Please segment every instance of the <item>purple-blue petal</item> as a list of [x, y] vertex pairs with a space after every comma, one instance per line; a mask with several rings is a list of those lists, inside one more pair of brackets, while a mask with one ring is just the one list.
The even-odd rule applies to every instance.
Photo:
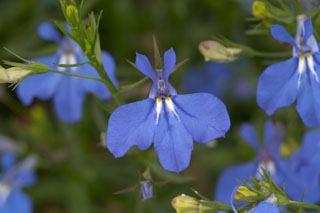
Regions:
[[112, 55], [106, 51], [102, 50], [101, 52], [101, 56], [104, 67], [108, 76], [115, 87], [118, 88], [119, 86], [119, 84], [115, 74], [116, 68], [116, 64], [114, 59]]
[[255, 208], [251, 209], [248, 213], [279, 213], [280, 211], [278, 207], [271, 203], [267, 202], [260, 202]]
[[14, 165], [16, 161], [16, 154], [15, 154], [11, 152], [6, 152], [1, 155], [1, 163], [3, 171], [5, 172], [11, 169]]
[[277, 40], [280, 41], [292, 44], [294, 47], [295, 45], [295, 41], [294, 39], [287, 31], [283, 26], [277, 24], [275, 25], [271, 25], [270, 27], [272, 36]]
[[174, 48], [171, 48], [165, 52], [164, 55], [164, 70], [165, 80], [168, 80], [170, 74], [176, 63], [176, 55], [173, 49]]
[[237, 180], [244, 180], [248, 182], [250, 181], [248, 177], [249, 176], [253, 176], [254, 178], [257, 174], [258, 164], [257, 162], [249, 162], [247, 163], [243, 163], [232, 166], [231, 166], [223, 171], [219, 177], [217, 183], [215, 190], [215, 200], [227, 204], [229, 204], [230, 198], [232, 191], [239, 183]]
[[308, 40], [313, 33], [313, 28], [311, 18], [309, 18], [305, 20], [304, 23], [304, 41], [306, 44]]
[[259, 78], [258, 82], [257, 93], [257, 102], [260, 107], [265, 110], [268, 115], [272, 115], [277, 108], [289, 106], [296, 100], [298, 91], [298, 71], [297, 73], [298, 59], [296, 58], [291, 58], [286, 61], [274, 64], [268, 67], [262, 74]]
[[[42, 100], [47, 100], [53, 96], [57, 88], [62, 75], [56, 73], [52, 73], [48, 72], [50, 73], [32, 75], [23, 80], [18, 86], [16, 92], [19, 99], [23, 104], [27, 106], [31, 104], [34, 98], [38, 98]], [[31, 60], [38, 62], [43, 63], [54, 69], [56, 68], [52, 63], [56, 61], [57, 61], [57, 55], [52, 55], [50, 56], [33, 59]]]
[[106, 144], [111, 153], [116, 157], [121, 157], [134, 145], [138, 146], [140, 150], [145, 150], [150, 147], [153, 141], [156, 122], [155, 103], [156, 102], [152, 99], [149, 98], [142, 101], [132, 103], [120, 106], [112, 113], [109, 119], [107, 132], [106, 139]]
[[226, 108], [223, 102], [213, 95], [208, 93], [196, 93], [194, 94], [182, 95], [178, 95], [173, 98], [173, 101], [177, 112], [181, 121], [187, 130], [196, 142], [201, 143], [207, 143], [215, 139], [220, 137], [224, 137], [226, 133], [230, 127], [230, 119]]
[[80, 120], [82, 116], [82, 107], [85, 96], [84, 88], [82, 86], [82, 79], [77, 77], [63, 76], [59, 83], [59, 87], [55, 93], [53, 101], [54, 103], [54, 108], [57, 115], [61, 121], [68, 123], [72, 123], [76, 122]]
[[136, 53], [136, 60], [135, 62], [136, 66], [140, 72], [152, 79], [155, 83], [156, 81], [156, 77], [153, 69], [150, 63], [150, 62], [146, 56], [138, 53]]
[[61, 37], [58, 31], [57, 30], [51, 23], [47, 22], [42, 22], [38, 27], [38, 33], [39, 37], [45, 40], [53, 41], [58, 43], [59, 42], [61, 41]]
[[[297, 103], [296, 108], [302, 120], [305, 125], [311, 128], [318, 127], [320, 127], [320, 98], [319, 100], [320, 94], [320, 84], [319, 84], [311, 73], [307, 73], [310, 75], [304, 74], [301, 80], [301, 87], [298, 94], [297, 99]], [[315, 65], [315, 70], [318, 76], [319, 79], [320, 75], [320, 65], [314, 59]], [[320, 54], [315, 54], [319, 59], [320, 62]]]
[[282, 128], [278, 125], [274, 125], [271, 120], [269, 120], [265, 123], [264, 128], [264, 141], [263, 146], [265, 150], [269, 153], [269, 155], [273, 156], [273, 158], [278, 158], [279, 156], [279, 149], [280, 145], [283, 141], [284, 140]]
[[6, 201], [1, 205], [0, 203], [0, 212], [3, 213], [32, 213], [33, 211], [32, 202], [30, 198], [25, 194], [22, 192], [18, 190], [13, 190], [8, 197]]
[[239, 131], [240, 133], [241, 138], [256, 151], [260, 150], [259, 149], [259, 140], [256, 131], [252, 125], [247, 123], [243, 123], [245, 124], [242, 124]]
[[164, 106], [159, 118], [159, 122], [156, 129], [154, 139], [154, 146], [155, 150], [158, 154], [160, 162], [163, 168], [169, 171], [174, 172], [180, 172], [186, 169], [189, 165], [191, 157], [191, 153], [193, 149], [193, 142], [192, 137], [185, 128], [183, 124], [179, 120], [174, 113], [170, 111], [167, 107]]

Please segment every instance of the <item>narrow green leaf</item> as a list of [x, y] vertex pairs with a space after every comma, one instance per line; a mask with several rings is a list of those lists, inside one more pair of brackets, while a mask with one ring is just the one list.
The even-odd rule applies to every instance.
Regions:
[[155, 69], [163, 69], [163, 65], [161, 56], [159, 50], [157, 42], [155, 37], [153, 34], [153, 43], [154, 55], [155, 65]]
[[84, 62], [75, 64], [62, 64], [52, 63], [55, 65], [59, 67], [71, 68], [72, 67], [78, 67], [82, 65], [87, 64], [90, 62], [88, 61]]

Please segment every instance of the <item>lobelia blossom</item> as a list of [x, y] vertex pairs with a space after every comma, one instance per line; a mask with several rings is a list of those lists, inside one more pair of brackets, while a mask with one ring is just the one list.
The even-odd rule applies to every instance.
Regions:
[[256, 156], [253, 161], [232, 166], [223, 171], [218, 179], [215, 191], [215, 200], [222, 202], [227, 204], [234, 188], [239, 184], [237, 180], [244, 180], [250, 182], [248, 176], [257, 177], [255, 178], [261, 179], [260, 174], [263, 174], [261, 167], [265, 169], [268, 173], [269, 172], [273, 180], [277, 184], [282, 184], [282, 180], [284, 179], [283, 174], [286, 171], [281, 167], [278, 164], [285, 160], [280, 157], [279, 148], [283, 138], [282, 130], [279, 125], [274, 125], [271, 121], [267, 121], [264, 126], [264, 142], [262, 147], [259, 146], [259, 142], [257, 134], [254, 128], [249, 124], [243, 124], [240, 129], [240, 135], [242, 139], [246, 142], [255, 150]]
[[213, 95], [208, 93], [199, 93], [184, 95], [179, 95], [168, 81], [169, 76], [176, 63], [176, 54], [172, 48], [164, 53], [164, 69], [153, 70], [153, 69], [147, 57], [138, 53], [136, 55], [136, 67], [145, 75], [152, 79], [153, 85], [147, 99], [118, 107], [110, 116], [106, 138], [106, 145], [115, 157], [121, 157], [133, 146], [138, 146], [139, 149], [146, 150], [154, 143], [155, 150], [158, 154], [160, 162], [163, 168], [169, 171], [179, 172], [187, 168], [190, 162], [191, 154], [193, 147], [193, 140], [199, 143], [205, 144], [219, 137], [223, 137], [230, 127], [230, 119], [225, 105], [217, 98]]
[[[48, 73], [29, 76], [21, 82], [17, 88], [17, 95], [21, 102], [27, 106], [31, 104], [34, 98], [38, 98], [42, 100], [46, 100], [53, 98], [55, 112], [62, 121], [69, 123], [73, 123], [79, 121], [82, 116], [82, 105], [87, 93], [93, 93], [103, 100], [109, 99], [112, 96], [106, 86], [102, 83], [94, 80], [83, 78], [64, 75], [58, 73], [48, 72]], [[77, 67], [70, 67], [68, 68], [55, 66], [53, 63], [62, 64], [76, 64], [89, 61], [87, 57], [82, 57], [83, 53], [79, 45], [67, 36], [62, 37], [50, 23], [41, 23], [38, 28], [38, 34], [42, 39], [56, 42], [59, 46], [57, 53], [49, 56], [33, 59], [31, 60], [42, 63], [53, 69], [66, 72], [87, 75], [95, 77], [99, 77], [95, 69], [88, 64], [84, 64]], [[115, 62], [111, 55], [105, 51], [101, 51], [102, 61], [108, 76], [114, 85], [117, 87], [118, 83], [115, 77]]]
[[269, 116], [273, 114], [278, 108], [290, 106], [292, 104], [296, 101], [296, 108], [304, 124], [309, 127], [320, 127], [320, 84], [319, 80], [320, 76], [320, 58], [319, 47], [314, 37], [312, 24], [310, 18], [307, 19], [303, 16], [299, 16], [297, 20], [297, 30], [295, 39], [280, 25], [272, 25], [271, 30], [272, 36], [277, 40], [291, 44], [293, 47], [293, 54], [292, 58], [282, 62], [271, 65], [263, 72], [258, 81], [257, 94], [257, 102], [260, 107], [264, 109]]
[[16, 155], [11, 152], [7, 152], [2, 154], [1, 158], [2, 172], [0, 176], [0, 213], [33, 213], [33, 208], [32, 201], [29, 196], [22, 192], [21, 188], [32, 186], [36, 182], [36, 178], [33, 172], [35, 164], [35, 160], [33, 157], [29, 157], [19, 164], [15, 164], [16, 160]]
[[[293, 200], [301, 200], [302, 196], [304, 196], [304, 202], [316, 204], [320, 201], [320, 183], [319, 179], [320, 171], [320, 131], [318, 130], [308, 131], [303, 137], [302, 142], [300, 149], [293, 154], [288, 160], [281, 162], [280, 166], [288, 172], [285, 178], [286, 192]], [[289, 174], [295, 174], [293, 176]]]

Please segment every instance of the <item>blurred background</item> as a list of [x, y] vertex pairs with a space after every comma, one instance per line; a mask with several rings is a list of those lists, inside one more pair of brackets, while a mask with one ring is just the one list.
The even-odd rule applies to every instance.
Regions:
[[[227, 64], [205, 63], [203, 57], [198, 50], [199, 42], [221, 35], [235, 42], [266, 51], [290, 51], [290, 46], [277, 43], [268, 35], [248, 35], [248, 31], [255, 22], [249, 21], [252, 17], [251, 8], [252, 1], [220, 0], [99, 0], [91, 0], [84, 3], [84, 19], [89, 11], [103, 11], [100, 27], [101, 48], [113, 54], [117, 64], [116, 74], [122, 86], [142, 79], [143, 75], [129, 65], [125, 59], [134, 61], [136, 51], [146, 55], [153, 61], [152, 35], [156, 35], [161, 53], [173, 46], [177, 56], [177, 61], [190, 58], [169, 80], [179, 93], [186, 93], [203, 91], [215, 93], [226, 105], [231, 118], [232, 126], [225, 139], [219, 139], [206, 145], [195, 144], [190, 167], [180, 174], [170, 173], [161, 168], [153, 148], [143, 152], [133, 147], [125, 157], [117, 159], [104, 147], [104, 135], [106, 131], [109, 114], [104, 111], [91, 95], [87, 96], [84, 106], [84, 113], [81, 122], [71, 125], [63, 123], [55, 116], [52, 103], [35, 100], [30, 107], [24, 107], [15, 96], [15, 92], [6, 85], [0, 85], [0, 134], [14, 139], [22, 147], [19, 158], [33, 154], [38, 158], [36, 173], [38, 177], [37, 185], [23, 190], [33, 198], [35, 212], [50, 213], [155, 212], [175, 212], [170, 203], [174, 197], [183, 193], [193, 195], [192, 188], [213, 200], [216, 181], [220, 173], [230, 165], [254, 159], [254, 151], [241, 140], [238, 133], [240, 125], [244, 122], [250, 122], [255, 126], [262, 137], [263, 125], [269, 117], [256, 105], [255, 94], [257, 79], [267, 65], [285, 59], [281, 58], [266, 59], [246, 58]], [[57, 0], [2, 0], [0, 4], [0, 46], [6, 47], [25, 58], [30, 59], [55, 53], [57, 49], [56, 44], [41, 40], [37, 34], [37, 27], [42, 21], [64, 20]], [[290, 144], [290, 150], [297, 148], [305, 129], [293, 106], [288, 108], [278, 110], [271, 119], [285, 127], [285, 144]], [[154, 182], [169, 181], [165, 184], [155, 184], [153, 197], [143, 201], [140, 188], [128, 193], [116, 195], [114, 193], [140, 183], [139, 175], [147, 170]], [[127, 103], [147, 98], [152, 81], [149, 81], [142, 86], [121, 95]], [[2, 48], [0, 54], [0, 60], [18, 60]]]

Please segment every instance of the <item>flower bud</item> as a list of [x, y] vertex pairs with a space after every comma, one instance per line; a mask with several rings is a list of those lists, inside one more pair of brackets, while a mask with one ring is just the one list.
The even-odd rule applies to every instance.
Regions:
[[206, 62], [207, 61], [224, 62], [230, 62], [234, 61], [239, 58], [238, 57], [241, 52], [242, 54], [243, 49], [239, 48], [228, 48], [219, 43], [215, 41], [209, 40], [205, 41], [204, 41], [199, 44], [199, 50], [204, 57]]
[[75, 6], [71, 5], [68, 5], [66, 8], [66, 14], [70, 25], [77, 25], [79, 22], [79, 15], [78, 10]]
[[18, 67], [14, 67], [7, 69], [4, 68], [0, 66], [0, 83], [14, 83], [18, 81], [22, 80], [29, 75], [32, 71], [24, 69]]
[[252, 6], [252, 12], [255, 17], [261, 19], [265, 19], [271, 17], [271, 13], [268, 11], [265, 3], [261, 1], [255, 1]]
[[209, 211], [207, 210], [211, 210], [211, 208], [207, 206], [204, 206], [201, 202], [194, 198], [183, 194], [182, 195], [175, 197], [172, 201], [172, 205], [175, 209], [177, 213], [203, 213]]
[[254, 202], [258, 200], [256, 199], [259, 195], [255, 192], [249, 189], [248, 187], [244, 186], [240, 186], [237, 191], [234, 197], [235, 200], [239, 201], [243, 201]]

